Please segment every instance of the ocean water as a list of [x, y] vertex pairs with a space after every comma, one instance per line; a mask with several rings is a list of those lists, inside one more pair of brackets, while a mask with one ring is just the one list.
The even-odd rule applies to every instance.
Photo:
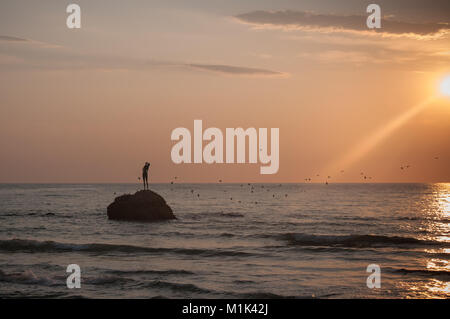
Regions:
[[[122, 193], [133, 193], [141, 186], [132, 184], [56, 184], [0, 185], [0, 297], [91, 298], [323, 298], [450, 298], [450, 184], [244, 184], [152, 184], [151, 189], [162, 195], [175, 212], [177, 220], [154, 223], [139, 223], [107, 220], [106, 206]], [[81, 289], [68, 289], [66, 285], [66, 266], [77, 263], [81, 268]], [[366, 284], [368, 264], [378, 264], [381, 269], [381, 288], [369, 289]]]

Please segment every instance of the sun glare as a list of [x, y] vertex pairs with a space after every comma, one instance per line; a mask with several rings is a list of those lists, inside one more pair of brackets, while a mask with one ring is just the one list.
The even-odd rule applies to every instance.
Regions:
[[450, 97], [450, 75], [447, 75], [442, 81], [440, 85], [440, 90], [443, 95], [448, 96]]

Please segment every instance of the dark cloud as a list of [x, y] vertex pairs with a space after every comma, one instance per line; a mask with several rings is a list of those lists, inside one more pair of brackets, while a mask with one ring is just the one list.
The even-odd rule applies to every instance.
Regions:
[[[316, 29], [324, 31], [351, 31], [356, 32], [365, 31], [369, 31], [366, 24], [367, 15], [346, 15], [324, 14], [319, 14], [301, 11], [285, 10], [287, 11], [254, 11], [234, 16], [241, 22], [264, 26], [291, 27], [303, 29]], [[390, 19], [382, 19], [381, 25], [381, 29], [374, 29], [376, 32], [396, 35], [431, 36], [450, 31], [450, 25], [447, 23], [420, 23], [404, 22], [389, 18]]]
[[248, 75], [271, 76], [278, 76], [283, 75], [283, 73], [264, 69], [244, 67], [238, 66], [224, 65], [202, 64], [187, 64], [187, 66], [194, 68], [205, 70], [222, 73], [236, 75]]

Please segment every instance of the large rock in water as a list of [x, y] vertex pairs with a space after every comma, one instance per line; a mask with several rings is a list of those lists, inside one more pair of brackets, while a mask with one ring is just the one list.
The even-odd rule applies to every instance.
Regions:
[[152, 191], [148, 190], [143, 190], [135, 193], [134, 195], [130, 194], [126, 194], [115, 198], [114, 202], [107, 207], [107, 214], [109, 219], [116, 220], [141, 221], [156, 221], [176, 219], [170, 207], [166, 203], [163, 197]]

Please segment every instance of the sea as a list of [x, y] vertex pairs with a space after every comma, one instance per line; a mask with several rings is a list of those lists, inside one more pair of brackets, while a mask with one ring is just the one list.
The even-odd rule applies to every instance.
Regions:
[[[176, 220], [149, 223], [108, 220], [106, 212], [108, 205], [119, 195], [136, 192], [141, 186], [136, 184], [0, 184], [0, 298], [281, 298], [450, 298], [450, 184], [259, 184], [248, 183], [226, 184], [176, 184], [151, 184], [149, 188], [164, 197], [176, 216]], [[67, 266], [77, 264], [80, 269], [80, 288], [69, 288]]]

